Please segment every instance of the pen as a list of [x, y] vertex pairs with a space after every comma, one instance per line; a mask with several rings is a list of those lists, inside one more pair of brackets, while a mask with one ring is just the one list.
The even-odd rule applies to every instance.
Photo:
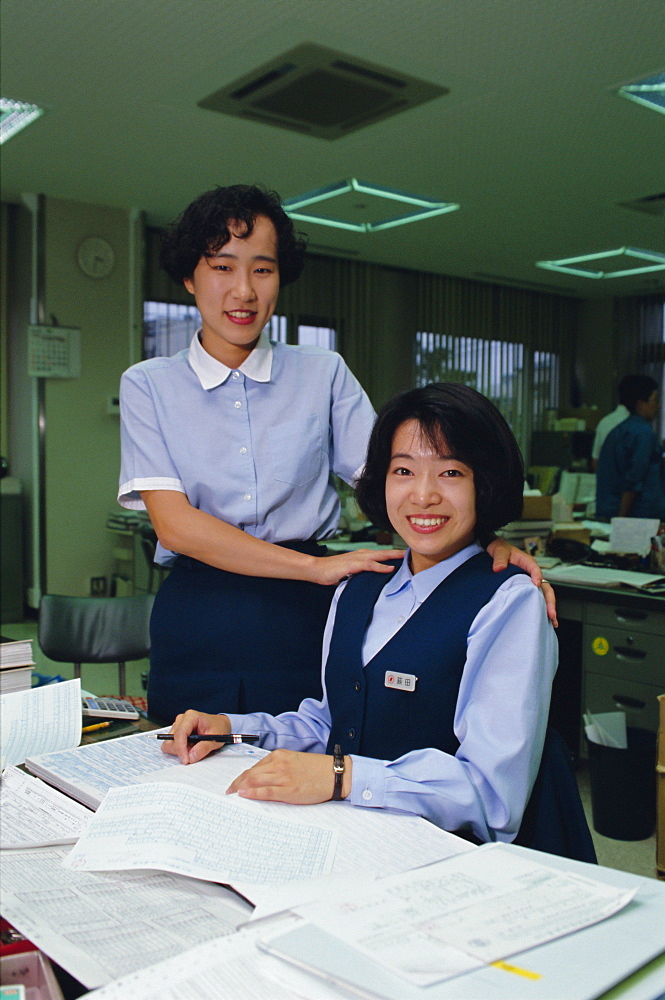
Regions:
[[110, 721], [106, 721], [87, 726], [82, 728], [81, 732], [86, 733], [108, 727], [110, 725]]
[[[253, 743], [260, 739], [258, 735], [233, 734], [223, 735], [210, 735], [192, 734], [188, 736], [188, 742], [193, 743], [205, 741], [214, 742], [225, 744]], [[155, 738], [162, 740], [173, 740], [173, 734], [161, 734], [156, 734]]]

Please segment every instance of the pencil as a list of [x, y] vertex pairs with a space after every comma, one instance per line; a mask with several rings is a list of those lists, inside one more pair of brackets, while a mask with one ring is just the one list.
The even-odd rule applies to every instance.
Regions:
[[87, 726], [82, 728], [82, 733], [86, 733], [98, 730], [104, 728], [108, 727], [110, 725], [110, 721], [106, 721]]

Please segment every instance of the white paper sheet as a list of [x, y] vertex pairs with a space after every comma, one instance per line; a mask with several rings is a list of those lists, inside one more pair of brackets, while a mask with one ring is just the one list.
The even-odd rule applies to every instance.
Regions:
[[[257, 829], [265, 819], [270, 821], [276, 817], [292, 822], [307, 824], [312, 822], [338, 832], [339, 837], [332, 870], [335, 875], [357, 872], [382, 877], [476, 849], [473, 845], [441, 829], [421, 818], [389, 810], [356, 807], [347, 802], [331, 802], [302, 806], [273, 802], [262, 802], [234, 797], [238, 806], [252, 812]], [[256, 748], [233, 746], [207, 757], [197, 764], [178, 768], [161, 775], [157, 771], [140, 779], [141, 784], [164, 780], [223, 794], [233, 779], [267, 752]], [[315, 887], [284, 885], [284, 894], [274, 887], [253, 886], [240, 882], [234, 882], [234, 887], [261, 908], [261, 913], [272, 912], [289, 907], [299, 898], [310, 899]]]
[[23, 763], [28, 756], [75, 747], [80, 743], [82, 719], [80, 691], [80, 679], [72, 680], [0, 695], [0, 769]]
[[155, 868], [224, 883], [271, 884], [330, 873], [338, 837], [335, 831], [313, 824], [274, 816], [257, 824], [254, 812], [237, 805], [237, 796], [223, 796], [176, 783], [158, 782], [110, 789], [91, 822], [66, 860], [65, 865], [75, 870], [110, 870]]
[[620, 570], [573, 564], [561, 564], [550, 569], [544, 569], [543, 573], [546, 579], [553, 584], [557, 582], [576, 584], [606, 588], [630, 586], [642, 589], [658, 582], [662, 582], [665, 578], [662, 574], [649, 574], [636, 571]]
[[0, 845], [1, 849], [49, 846], [58, 843], [75, 842], [93, 814], [88, 809], [37, 779], [12, 766], [5, 770], [0, 781]]
[[636, 553], [645, 557], [650, 551], [652, 537], [657, 535], [660, 525], [659, 519], [628, 517], [616, 517], [611, 519], [610, 543], [608, 551], [626, 553]]
[[102, 873], [75, 872], [62, 867], [68, 849], [63, 849], [23, 852], [4, 852], [0, 860], [2, 883], [2, 914], [9, 922], [89, 989], [107, 983], [173, 955], [179, 955], [196, 944], [231, 932], [249, 917], [250, 907], [222, 887], [167, 873], [142, 872]]
[[[183, 956], [167, 960], [141, 972], [126, 976], [91, 995], [85, 994], [92, 1000], [206, 1000], [309, 1000], [340, 1000], [340, 993], [321, 981], [257, 950], [255, 943], [260, 930], [252, 926], [243, 928], [233, 935], [200, 945]], [[280, 926], [282, 933], [288, 930], [296, 918], [287, 915]]]
[[617, 890], [582, 876], [561, 872], [511, 853], [510, 846], [493, 844], [476, 849], [471, 855], [460, 856], [419, 870], [382, 880], [371, 893], [351, 894], [337, 900], [298, 906], [295, 911], [318, 927], [418, 986], [430, 985], [505, 958], [603, 920], [627, 905], [635, 892]]

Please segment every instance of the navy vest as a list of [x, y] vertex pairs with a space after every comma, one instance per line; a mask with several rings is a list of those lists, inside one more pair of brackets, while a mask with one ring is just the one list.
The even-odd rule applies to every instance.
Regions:
[[[432, 747], [454, 755], [459, 745], [452, 728], [460, 683], [466, 659], [466, 645], [469, 628], [479, 611], [509, 577], [522, 571], [512, 567], [494, 574], [491, 559], [484, 551], [470, 558], [446, 578], [385, 646], [363, 668], [361, 654], [363, 637], [372, 615], [375, 602], [386, 583], [385, 576], [374, 573], [358, 574], [349, 580], [338, 604], [325, 678], [332, 723], [327, 752], [337, 743], [344, 753], [393, 760], [412, 750]], [[412, 692], [385, 687], [386, 671], [416, 675], [417, 681]]]

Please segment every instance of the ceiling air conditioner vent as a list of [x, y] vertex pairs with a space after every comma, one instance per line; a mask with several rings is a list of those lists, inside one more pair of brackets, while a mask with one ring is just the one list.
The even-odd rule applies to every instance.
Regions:
[[198, 102], [200, 108], [241, 117], [332, 140], [447, 93], [447, 89], [344, 54], [318, 45], [305, 43], [287, 52]]

